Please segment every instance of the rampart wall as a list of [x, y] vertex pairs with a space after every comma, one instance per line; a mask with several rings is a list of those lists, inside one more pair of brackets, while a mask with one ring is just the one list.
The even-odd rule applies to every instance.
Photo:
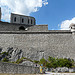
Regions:
[[0, 22], [0, 31], [20, 31], [19, 28], [19, 27], [23, 26], [23, 27], [28, 29], [26, 30], [22, 30], [25, 32], [39, 32], [37, 31], [41, 32], [45, 32], [48, 31], [48, 25], [30, 25], [20, 24], [16, 24], [4, 22]]
[[64, 31], [58, 32], [59, 31], [53, 32], [49, 31], [51, 32], [16, 32], [18, 31], [14, 32], [14, 31], [12, 32], [6, 32], [4, 33], [0, 32], [0, 46], [2, 49], [3, 47], [5, 51], [7, 49], [5, 48], [12, 47], [22, 49], [24, 53], [24, 57], [30, 58], [34, 60], [36, 60], [40, 59], [42, 55], [41, 54], [41, 52], [44, 52], [44, 55], [43, 56], [46, 58], [48, 58], [48, 56], [56, 57], [63, 58], [61, 57], [66, 58], [70, 58], [75, 59], [75, 35], [68, 31], [69, 32]]
[[22, 65], [14, 64], [10, 63], [6, 63], [0, 62], [0, 73], [5, 73], [18, 74], [30, 74], [39, 73], [39, 68], [38, 67], [34, 67]]

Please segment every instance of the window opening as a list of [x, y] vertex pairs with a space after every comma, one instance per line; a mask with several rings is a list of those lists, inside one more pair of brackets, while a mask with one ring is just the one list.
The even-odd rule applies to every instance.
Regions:
[[14, 19], [14, 22], [16, 22], [16, 16]]
[[35, 26], [35, 22], [34, 20], [34, 24]]
[[28, 20], [28, 25], [29, 23], [29, 18]]
[[22, 19], [22, 23], [24, 23], [24, 19]]
[[32, 18], [31, 20], [31, 25], [32, 23]]

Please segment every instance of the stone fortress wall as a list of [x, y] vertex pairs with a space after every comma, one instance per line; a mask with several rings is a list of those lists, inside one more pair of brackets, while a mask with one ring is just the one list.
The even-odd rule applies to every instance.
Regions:
[[42, 33], [44, 32], [25, 32], [21, 33], [23, 32], [19, 32], [15, 31], [17, 32], [8, 32], [4, 33], [0, 32], [0, 47], [5, 49], [6, 51], [6, 48], [11, 47], [22, 49], [23, 53], [24, 53], [24, 57], [31, 58], [29, 59], [35, 60], [39, 60], [43, 57], [41, 56], [44, 56], [44, 58], [48, 58], [48, 56], [56, 57], [63, 58], [61, 57], [66, 58], [70, 58], [75, 59], [75, 37], [74, 37], [75, 35], [69, 32], [70, 33], [64, 33], [66, 32], [61, 33], [55, 32], [57, 33], [48, 32]]
[[[48, 25], [30, 25], [20, 24], [10, 23], [12, 24], [5, 22], [0, 22], [0, 31], [16, 31], [14, 32], [18, 31], [22, 31], [20, 29], [20, 27], [24, 27], [23, 28], [22, 32], [44, 32], [48, 31]], [[26, 31], [26, 29], [27, 29], [27, 30]]]
[[33, 73], [39, 74], [39, 68], [38, 67], [34, 67], [22, 65], [14, 64], [10, 63], [6, 63], [0, 62], [0, 73], [2, 73], [7, 74], [5, 73], [14, 74], [35, 74]]
[[[6, 48], [11, 47], [22, 49], [24, 53], [24, 57], [25, 57], [35, 60], [40, 60], [42, 57], [47, 58], [49, 57], [47, 56], [57, 57], [62, 58], [60, 57], [67, 58], [71, 58], [75, 60], [75, 34], [74, 34], [69, 30], [58, 30], [52, 31], [54, 30], [48, 30], [48, 25], [44, 25], [24, 24], [21, 23], [20, 20], [17, 21], [16, 19], [16, 22], [20, 22], [19, 24], [14, 23], [12, 18], [15, 18], [12, 13], [11, 21], [12, 19], [11, 23], [1, 22], [0, 23], [0, 47], [5, 49], [6, 51]], [[16, 15], [15, 13], [16, 17], [19, 16], [19, 17], [22, 15]], [[22, 19], [21, 20], [22, 22]]]

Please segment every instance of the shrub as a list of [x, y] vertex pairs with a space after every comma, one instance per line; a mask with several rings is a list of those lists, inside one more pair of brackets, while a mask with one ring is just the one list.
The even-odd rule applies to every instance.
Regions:
[[40, 62], [36, 60], [32, 61], [37, 64]]
[[46, 67], [47, 61], [43, 58], [42, 59], [41, 58], [39, 62], [40, 66], [42, 63], [44, 67]]
[[5, 62], [9, 62], [9, 59], [7, 58], [5, 58], [1, 61]]
[[2, 52], [1, 54], [7, 55], [8, 57], [8, 52]]

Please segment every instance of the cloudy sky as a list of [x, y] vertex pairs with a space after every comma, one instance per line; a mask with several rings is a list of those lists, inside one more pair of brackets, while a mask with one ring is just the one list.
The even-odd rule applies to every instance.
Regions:
[[0, 0], [0, 6], [2, 10], [2, 21], [6, 21], [10, 22], [10, 16], [11, 12], [14, 13], [19, 14], [32, 16], [36, 18], [36, 23], [39, 24], [48, 24], [48, 29], [51, 30], [69, 30], [69, 26], [71, 23], [75, 23], [75, 5], [74, 7], [75, 3], [75, 0]]

